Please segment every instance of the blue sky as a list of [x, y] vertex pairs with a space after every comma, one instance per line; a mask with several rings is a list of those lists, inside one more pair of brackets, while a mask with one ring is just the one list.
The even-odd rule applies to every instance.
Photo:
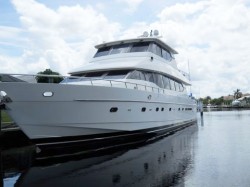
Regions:
[[187, 71], [187, 62], [190, 61], [190, 70], [192, 74], [193, 86], [192, 88], [194, 95], [204, 97], [208, 95], [215, 97], [231, 94], [239, 87], [244, 93], [249, 92], [250, 79], [249, 75], [250, 49], [250, 0], [206, 0], [202, 1], [144, 0], [123, 0], [103, 1], [95, 0], [91, 1], [77, 0], [55, 0], [51, 1], [39, 0], [0, 0], [0, 72], [7, 73], [36, 73], [46, 68], [50, 68], [63, 74], [67, 74], [72, 68], [78, 67], [88, 62], [96, 51], [93, 46], [101, 42], [119, 39], [136, 37], [142, 34], [144, 30], [158, 29], [164, 41], [177, 50], [180, 54], [176, 56], [178, 65], [182, 70]]

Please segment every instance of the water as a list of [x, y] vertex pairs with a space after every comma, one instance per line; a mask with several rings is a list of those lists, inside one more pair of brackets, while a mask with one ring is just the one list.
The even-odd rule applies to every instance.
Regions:
[[24, 187], [34, 186], [38, 187], [43, 186], [49, 187], [80, 186], [92, 187], [93, 186], [128, 186], [149, 187], [172, 186], [181, 187], [200, 186], [204, 187], [239, 186], [246, 187], [250, 186], [250, 154], [250, 111], [215, 111], [205, 112], [203, 120], [199, 119], [198, 124], [189, 127], [149, 144], [127, 147], [122, 149], [88, 155], [77, 155], [65, 158], [50, 160], [38, 160], [35, 156], [33, 147], [25, 147], [7, 150], [1, 152], [1, 176], [0, 185], [9, 187], [26, 186]]

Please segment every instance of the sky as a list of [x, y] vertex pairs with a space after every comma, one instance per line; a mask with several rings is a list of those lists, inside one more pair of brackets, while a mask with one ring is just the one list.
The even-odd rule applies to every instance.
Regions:
[[89, 0], [0, 0], [0, 73], [14, 73], [35, 74], [48, 68], [65, 75], [71, 70], [89, 62], [97, 50], [93, 47], [99, 43], [122, 39], [133, 38], [142, 35], [143, 31], [159, 30], [162, 40], [179, 52], [176, 59], [179, 68], [186, 72], [190, 72], [192, 84], [191, 91], [194, 96], [199, 97], [210, 96], [214, 98], [231, 94], [238, 88], [244, 93], [250, 93], [250, 37], [250, 0], [206, 0], [202, 1], [188, 0]]

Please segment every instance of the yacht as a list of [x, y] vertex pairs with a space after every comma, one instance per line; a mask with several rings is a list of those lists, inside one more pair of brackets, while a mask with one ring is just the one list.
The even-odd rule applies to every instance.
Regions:
[[5, 105], [6, 111], [29, 138], [39, 145], [49, 145], [57, 143], [69, 143], [97, 139], [101, 141], [116, 138], [126, 139], [128, 137], [136, 138], [151, 134], [159, 134], [196, 122], [196, 101], [187, 94], [186, 86], [191, 85], [187, 75], [178, 69], [174, 56], [177, 52], [158, 37], [158, 32], [156, 31], [152, 34], [144, 33], [143, 36], [136, 38], [103, 43], [95, 46], [97, 51], [91, 61], [83, 66], [70, 72], [70, 76], [66, 77], [59, 84], [47, 83], [5, 82], [0, 82], [1, 100]]

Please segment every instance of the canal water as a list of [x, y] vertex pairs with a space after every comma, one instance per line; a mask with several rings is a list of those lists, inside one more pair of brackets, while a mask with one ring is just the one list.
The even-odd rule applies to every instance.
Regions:
[[96, 152], [88, 155], [84, 154], [73, 155], [65, 157], [50, 159], [41, 159], [37, 158], [34, 152], [34, 147], [30, 146], [9, 149], [1, 151], [1, 164], [0, 162], [1, 175], [0, 186], [9, 187], [58, 187], [56, 186], [64, 187], [69, 186], [80, 187], [113, 187], [123, 186], [150, 187], [164, 187], [168, 186], [185, 187], [220, 187], [224, 186], [231, 187], [250, 187], [250, 110], [238, 110], [236, 111], [212, 111], [204, 112], [203, 120], [199, 117], [198, 123], [164, 137], [155, 141], [146, 144], [133, 146], [104, 152]]

